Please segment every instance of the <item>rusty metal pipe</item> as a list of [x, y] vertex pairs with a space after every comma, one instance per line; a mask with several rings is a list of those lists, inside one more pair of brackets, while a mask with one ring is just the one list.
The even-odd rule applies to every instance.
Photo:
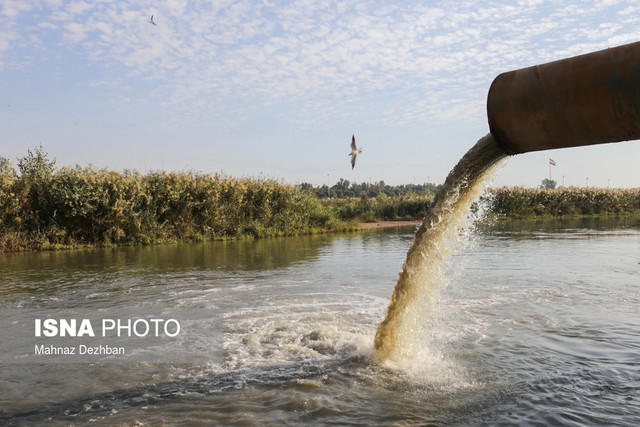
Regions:
[[488, 94], [487, 108], [490, 130], [496, 140], [507, 153], [512, 154], [543, 150], [640, 139], [640, 41], [625, 45], [501, 74], [493, 81]]

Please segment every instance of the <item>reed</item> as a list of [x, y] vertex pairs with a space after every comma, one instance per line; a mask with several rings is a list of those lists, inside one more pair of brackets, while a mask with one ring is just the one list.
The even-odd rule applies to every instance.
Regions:
[[500, 216], [515, 217], [537, 217], [546, 216], [550, 217], [602, 215], [634, 215], [640, 213], [640, 188], [625, 189], [582, 188], [574, 187], [551, 189], [530, 189], [519, 187], [503, 187], [489, 191], [489, 196], [492, 200], [491, 212]]
[[[314, 192], [303, 186], [292, 186], [273, 179], [237, 178], [220, 174], [154, 171], [145, 174], [128, 170], [120, 172], [90, 167], [65, 167], [57, 170], [41, 148], [18, 160], [18, 171], [7, 158], [0, 157], [0, 251], [61, 248], [79, 245], [100, 245], [145, 244], [160, 242], [210, 240], [236, 238], [256, 238], [317, 233], [355, 229], [360, 222], [421, 219], [428, 213], [433, 195], [408, 192], [392, 198], [382, 192], [375, 197], [331, 199], [319, 200]], [[503, 187], [490, 190], [484, 197], [490, 201], [488, 212], [496, 216], [515, 218], [572, 216], [640, 215], [640, 189], [561, 188], [557, 189], [530, 189], [519, 187]]]
[[350, 221], [369, 222], [391, 220], [405, 220], [422, 219], [426, 214], [433, 199], [433, 195], [417, 195], [412, 193], [408, 193], [403, 195], [394, 197], [389, 197], [385, 194], [381, 194], [374, 198], [370, 198], [365, 196], [359, 198], [323, 200], [322, 202], [325, 206], [330, 207], [338, 218], [343, 221]]
[[247, 237], [268, 237], [326, 232], [347, 229], [348, 225], [339, 220], [312, 195], [296, 187], [270, 179], [236, 178], [219, 174], [212, 175], [195, 172], [171, 172], [157, 171], [144, 174], [128, 170], [121, 172], [85, 167], [64, 168], [37, 173], [22, 167], [19, 175], [5, 158], [0, 163], [0, 250], [50, 249], [80, 245], [142, 244], [172, 241], [221, 239]]

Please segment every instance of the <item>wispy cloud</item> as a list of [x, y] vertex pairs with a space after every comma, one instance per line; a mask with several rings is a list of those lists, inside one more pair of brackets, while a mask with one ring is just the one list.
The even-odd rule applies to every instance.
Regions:
[[[0, 67], [20, 67], [20, 52], [29, 50], [29, 37], [62, 44], [62, 48], [82, 53], [90, 60], [108, 67], [123, 67], [131, 81], [126, 85], [136, 88], [135, 79], [152, 84], [154, 102], [184, 121], [243, 113], [247, 108], [295, 105], [288, 113], [293, 120], [308, 121], [313, 116], [329, 119], [343, 114], [357, 114], [374, 109], [384, 121], [405, 122], [477, 117], [482, 114], [484, 97], [490, 81], [500, 72], [640, 39], [638, 6], [622, 1], [555, 2], [532, 0], [508, 4], [474, 1], [395, 4], [368, 0], [364, 2], [299, 0], [291, 2], [241, 0], [237, 1], [195, 2], [168, 0], [151, 2], [71, 1], [41, 1], [34, 7], [23, 1], [3, 0], [0, 27]], [[157, 26], [148, 23], [152, 13]]]

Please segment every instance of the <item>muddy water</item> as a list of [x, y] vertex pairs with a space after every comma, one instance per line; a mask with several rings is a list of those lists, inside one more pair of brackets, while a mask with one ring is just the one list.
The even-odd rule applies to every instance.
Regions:
[[441, 189], [436, 195], [428, 213], [418, 230], [404, 262], [385, 317], [378, 327], [375, 342], [377, 356], [381, 361], [406, 368], [412, 365], [420, 365], [422, 348], [421, 340], [424, 333], [425, 317], [437, 293], [446, 286], [447, 280], [444, 273], [451, 255], [460, 244], [461, 230], [465, 225], [469, 228], [469, 210], [472, 203], [478, 200], [492, 171], [507, 156], [495, 141], [492, 135], [488, 134], [477, 142], [463, 157], [450, 173]]
[[[376, 363], [373, 343], [379, 321], [384, 318], [397, 275], [414, 238], [414, 228], [377, 230], [351, 235], [306, 237], [255, 241], [2, 255], [0, 263], [0, 322], [5, 326], [22, 320], [30, 321], [42, 310], [76, 307], [97, 311], [132, 307], [178, 307], [192, 311], [207, 310], [220, 321], [218, 332], [204, 327], [182, 347], [198, 358], [157, 363], [142, 362], [58, 363], [0, 362], [0, 424], [70, 425], [200, 424], [227, 425], [422, 425], [427, 424], [468, 425], [529, 422], [551, 425], [639, 425], [640, 417], [640, 232], [629, 219], [615, 222], [518, 222], [501, 224], [475, 234], [452, 258], [444, 274], [448, 284], [440, 290], [423, 321], [417, 363], [407, 370]], [[4, 347], [17, 348], [34, 337], [1, 335]]]

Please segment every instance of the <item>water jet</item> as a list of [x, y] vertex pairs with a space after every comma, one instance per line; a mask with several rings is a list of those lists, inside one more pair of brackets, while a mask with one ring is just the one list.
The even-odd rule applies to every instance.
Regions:
[[478, 141], [450, 172], [442, 188], [434, 198], [429, 210], [417, 232], [404, 262], [384, 320], [379, 324], [374, 343], [379, 361], [400, 361], [410, 359], [419, 341], [419, 335], [423, 327], [424, 314], [435, 295], [445, 282], [443, 270], [455, 245], [456, 237], [472, 203], [478, 199], [484, 189], [484, 182], [496, 165], [509, 155], [544, 150], [640, 139], [640, 41], [626, 45], [500, 74], [492, 83], [487, 97], [487, 110], [490, 133]]

